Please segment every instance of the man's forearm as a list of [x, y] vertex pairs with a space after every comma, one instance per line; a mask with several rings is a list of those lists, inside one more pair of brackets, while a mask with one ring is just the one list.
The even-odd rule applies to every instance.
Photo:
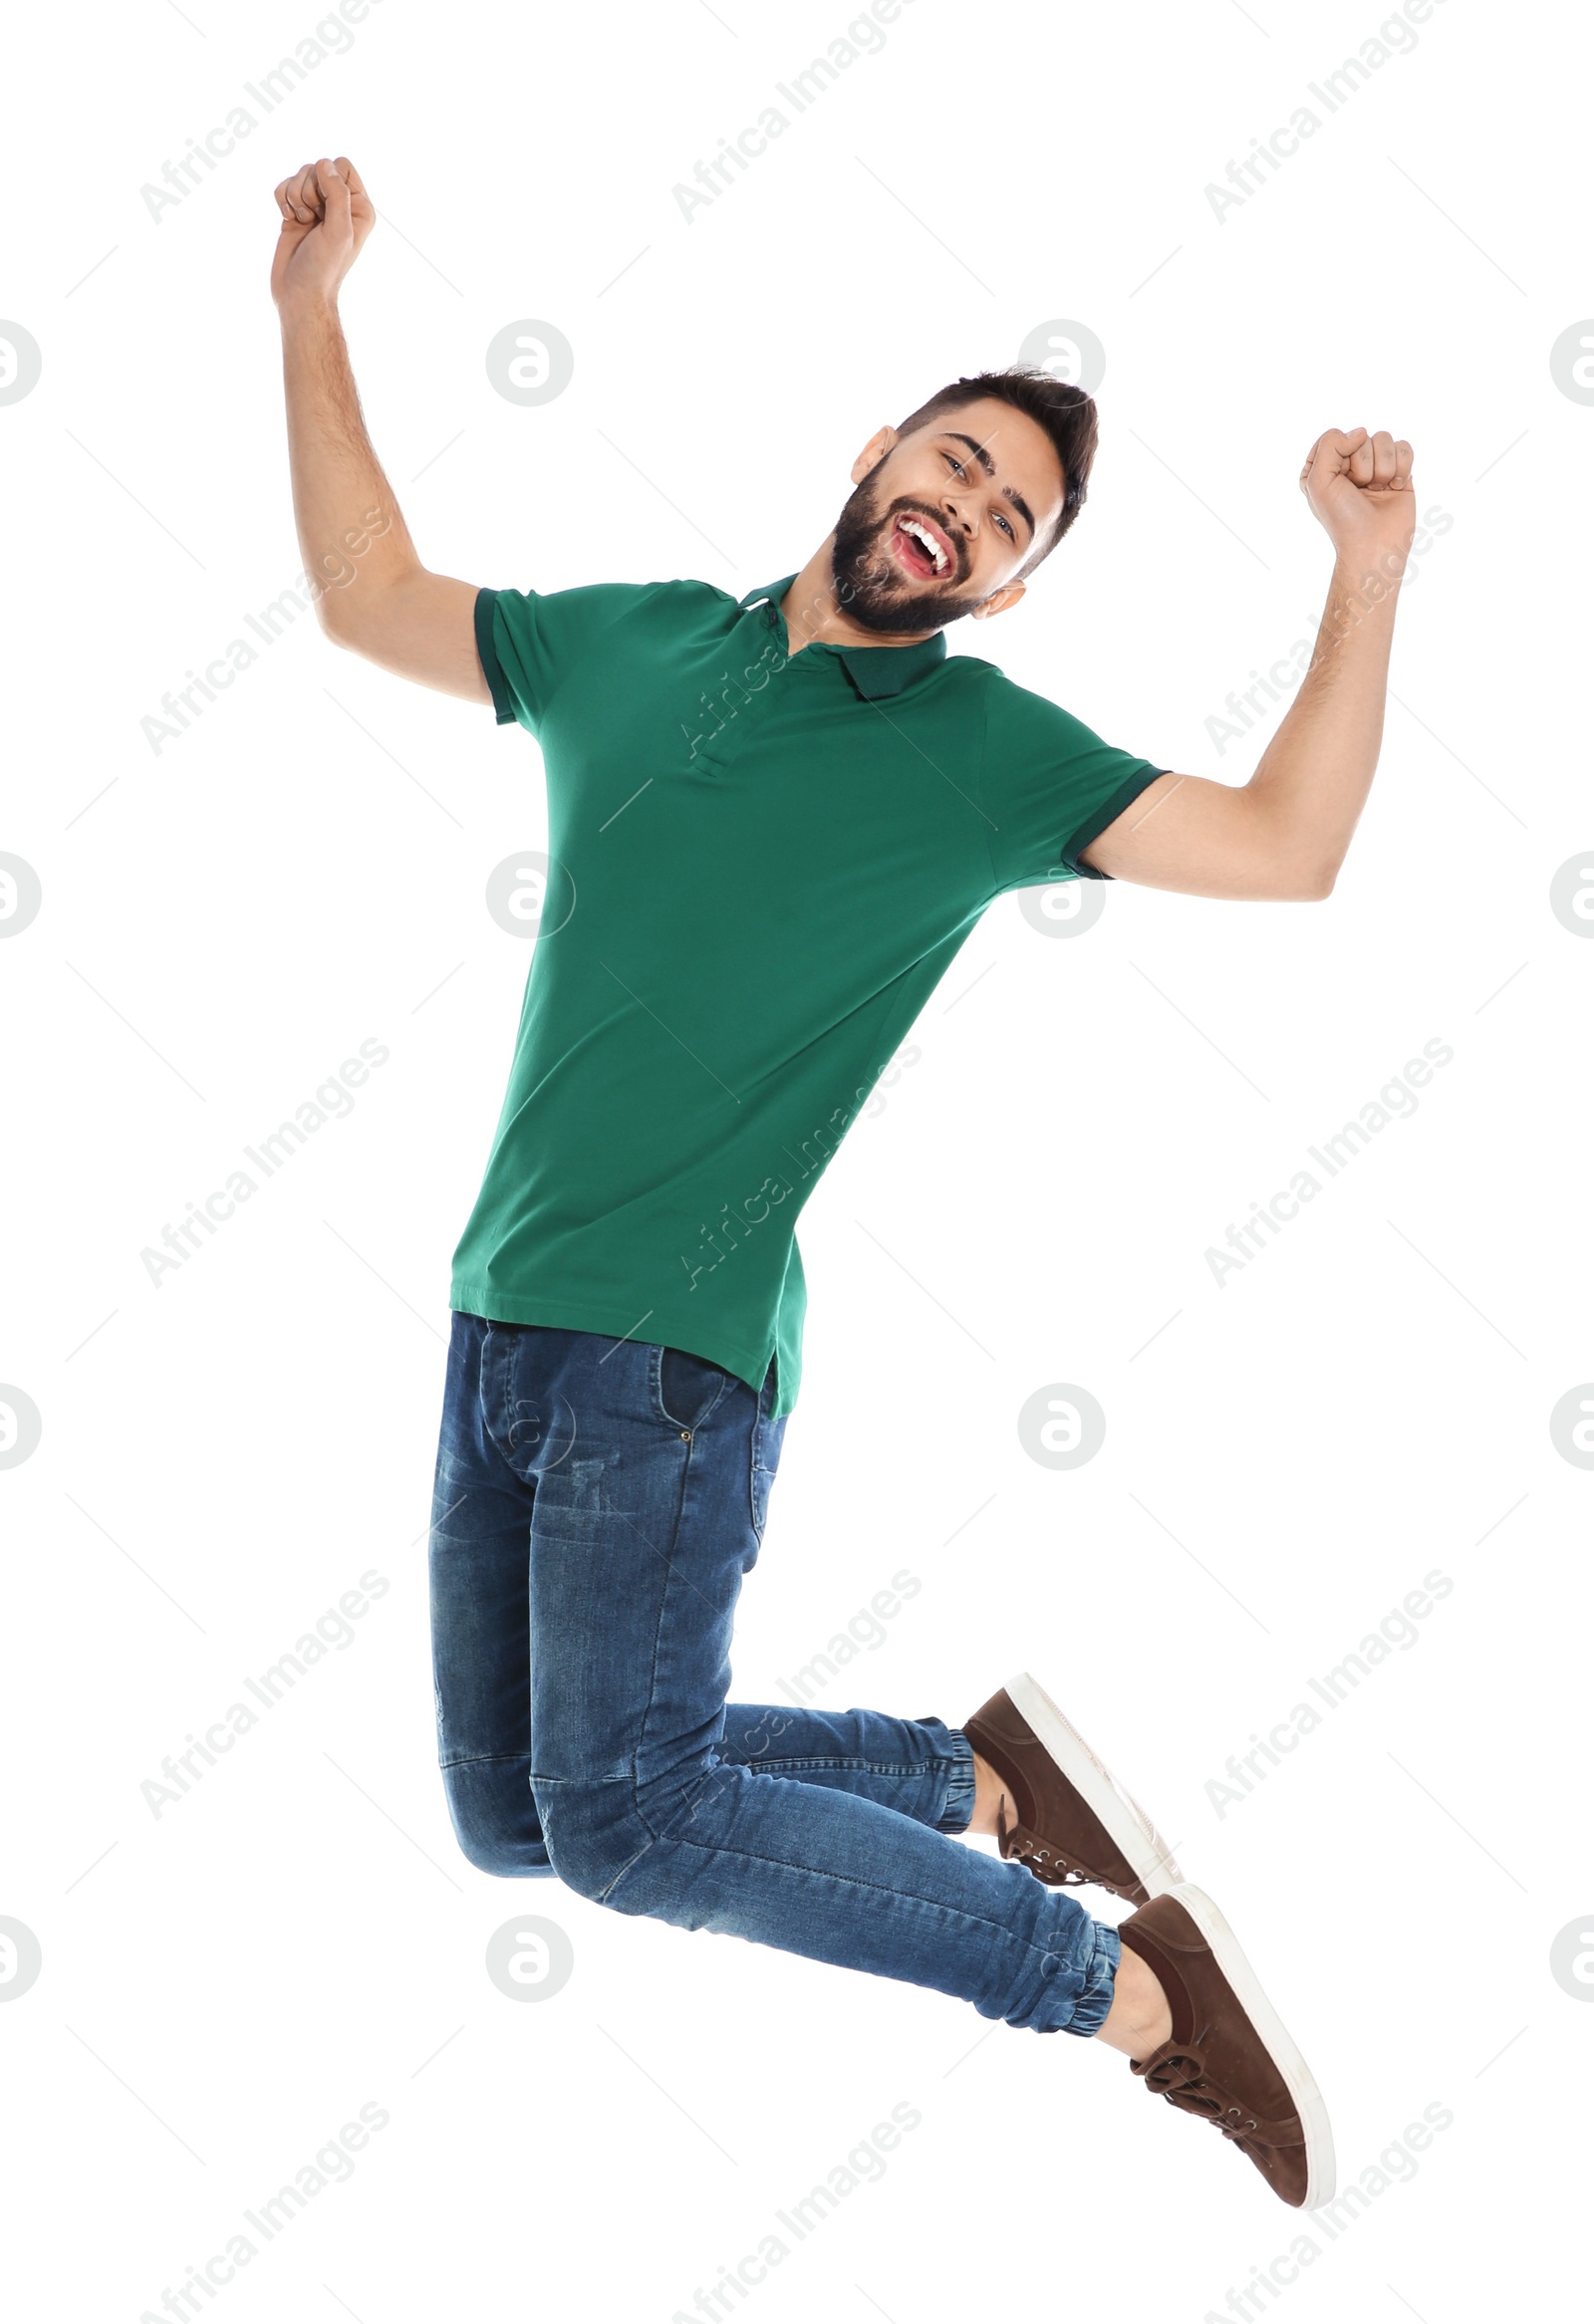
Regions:
[[1335, 563], [1317, 644], [1295, 699], [1248, 783], [1236, 786], [1190, 774], [1163, 773], [1088, 846], [1081, 860], [1087, 869], [1144, 885], [1216, 898], [1291, 901], [1319, 900], [1330, 895], [1370, 788], [1381, 745], [1389, 659], [1399, 583], [1414, 535], [1411, 443], [1360, 428], [1324, 430], [1306, 455], [1299, 486], [1335, 545]]
[[1342, 863], [1370, 789], [1380, 752], [1400, 571], [1366, 572], [1343, 555], [1336, 561], [1314, 652], [1295, 699], [1245, 787], [1257, 813], [1265, 817], [1280, 850], [1299, 861], [1305, 871], [1331, 880]]
[[362, 599], [369, 605], [384, 588], [417, 569], [418, 559], [395, 495], [377, 457], [365, 425], [338, 311], [332, 303], [320, 300], [282, 308], [283, 363], [293, 503], [304, 570], [316, 594], [318, 615], [327, 634], [349, 638], [358, 626]]

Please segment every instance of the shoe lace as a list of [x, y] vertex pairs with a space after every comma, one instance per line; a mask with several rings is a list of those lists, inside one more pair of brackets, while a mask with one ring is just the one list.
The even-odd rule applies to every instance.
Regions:
[[1132, 2061], [1132, 2070], [1143, 2077], [1147, 2087], [1177, 2107], [1206, 2121], [1250, 2153], [1259, 2144], [1267, 2150], [1291, 2143], [1291, 2131], [1298, 2140], [1298, 2129], [1288, 2123], [1259, 2120], [1248, 2108], [1240, 2105], [1212, 2079], [1198, 2050], [1182, 2049], [1170, 2041], [1144, 2061]]
[[996, 1809], [998, 1848], [1002, 1859], [1023, 1862], [1047, 1885], [1064, 1887], [1090, 1885], [1094, 1877], [1022, 1824], [1007, 1825], [999, 1796]]

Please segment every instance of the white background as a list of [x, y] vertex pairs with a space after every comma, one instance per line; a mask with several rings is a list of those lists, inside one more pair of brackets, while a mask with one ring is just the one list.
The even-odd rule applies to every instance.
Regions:
[[[1457, 2324], [1553, 2300], [1587, 2174], [1581, 2119], [1593, 2015], [1551, 1977], [1551, 1939], [1594, 1907], [1585, 1789], [1590, 1472], [1556, 1453], [1550, 1408], [1591, 1375], [1587, 1002], [1594, 952], [1550, 912], [1551, 875], [1588, 842], [1586, 519], [1594, 413], [1551, 379], [1551, 343], [1587, 314], [1585, 28], [1568, 8], [1500, 17], [1451, 0], [1332, 117], [1306, 91], [1379, 29], [1379, 8], [1202, 0], [1097, 11], [921, 0], [710, 206], [684, 220], [671, 191], [848, 26], [846, 4], [432, 9], [387, 0], [269, 117], [241, 92], [315, 28], [304, 7], [139, 4], [34, 15], [16, 30], [3, 312], [43, 348], [40, 385], [0, 414], [10, 524], [3, 626], [13, 652], [1, 845], [38, 872], [44, 908], [1, 952], [10, 1118], [0, 1372], [43, 1416], [39, 1449], [3, 1473], [7, 1836], [0, 1910], [38, 1937], [43, 1973], [2, 2009], [18, 2311], [133, 2324], [371, 2101], [390, 2117], [360, 2158], [208, 2304], [225, 2319], [618, 2318], [666, 2324], [904, 2101], [920, 2126], [741, 2306], [763, 2321], [1077, 2313], [1198, 2321], [1306, 2232], [1320, 2251], [1266, 2311]], [[735, 1699], [766, 1700], [905, 1565], [923, 1589], [819, 1698], [956, 1720], [1028, 1667], [1140, 1795], [1235, 1926], [1324, 2085], [1348, 2181], [1435, 2104], [1455, 2120], [1337, 2238], [1278, 2204], [1241, 2157], [1148, 2097], [1104, 2046], [1016, 2034], [935, 1993], [604, 1912], [555, 1884], [492, 1881], [457, 1854], [434, 1761], [423, 1553], [453, 1247], [486, 1161], [529, 956], [483, 907], [490, 868], [546, 835], [536, 750], [524, 733], [333, 650], [307, 617], [157, 755], [139, 723], [297, 578], [270, 266], [275, 180], [326, 150], [354, 156], [382, 218], [344, 297], [369, 425], [427, 564], [496, 587], [698, 575], [738, 594], [800, 564], [831, 525], [860, 443], [957, 372], [1010, 360], [1039, 323], [1082, 320], [1106, 347], [1102, 449], [1083, 518], [1017, 613], [954, 639], [1159, 763], [1242, 781], [1280, 711], [1219, 757], [1205, 721], [1316, 625], [1331, 559], [1295, 479], [1323, 426], [1387, 426], [1416, 444], [1419, 508], [1448, 514], [1402, 598], [1381, 772], [1335, 896], [1322, 905], [1227, 905], [1115, 886], [1095, 928], [1050, 940], [1007, 898], [979, 925], [913, 1035], [921, 1054], [858, 1127], [806, 1212], [807, 1374], [735, 1643]], [[138, 1256], [369, 1037], [392, 1050], [357, 1101], [156, 1290]], [[1455, 1058], [1315, 1202], [1220, 1288], [1202, 1255], [1433, 1039]], [[390, 1584], [339, 1651], [158, 1818], [139, 1789], [372, 1567]], [[1290, 1759], [1219, 1816], [1205, 1787], [1437, 1567], [1453, 1592]], [[484, 1973], [487, 1938], [521, 1910], [557, 1921], [577, 1961], [562, 1993], [517, 2006]], [[493, 392], [485, 345], [519, 317], [557, 323], [577, 357], [569, 390], [529, 410]], [[1087, 1385], [1109, 1417], [1103, 1451], [1069, 1473], [1026, 1457], [1017, 1409], [1049, 1383]], [[1306, 103], [1323, 127], [1221, 222], [1202, 189]], [[139, 189], [243, 102], [259, 126], [157, 221]]]

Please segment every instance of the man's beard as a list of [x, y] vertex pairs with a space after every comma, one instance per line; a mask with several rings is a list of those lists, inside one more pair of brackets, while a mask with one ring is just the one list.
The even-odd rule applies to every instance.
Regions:
[[967, 544], [950, 537], [957, 568], [945, 586], [914, 585], [889, 548], [890, 536], [901, 514], [933, 517], [939, 529], [945, 530], [935, 511], [906, 495], [881, 508], [874, 478], [866, 477], [853, 492], [836, 521], [832, 565], [839, 608], [861, 627], [888, 636], [925, 635], [972, 612], [986, 600], [975, 592], [959, 592], [956, 585], [966, 579], [968, 566]]

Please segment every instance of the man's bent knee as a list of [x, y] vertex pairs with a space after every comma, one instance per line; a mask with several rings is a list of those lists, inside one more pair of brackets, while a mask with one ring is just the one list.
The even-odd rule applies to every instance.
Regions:
[[477, 1759], [450, 1763], [441, 1769], [450, 1818], [459, 1848], [471, 1865], [498, 1878], [553, 1878], [553, 1869], [533, 1800], [525, 1761]]
[[653, 1845], [656, 1835], [638, 1810], [634, 1788], [628, 1778], [605, 1782], [563, 1780], [546, 1783], [538, 1794], [544, 1839], [554, 1871], [565, 1885], [589, 1900], [624, 1912], [644, 1909], [628, 1902], [621, 1886], [625, 1875]]

